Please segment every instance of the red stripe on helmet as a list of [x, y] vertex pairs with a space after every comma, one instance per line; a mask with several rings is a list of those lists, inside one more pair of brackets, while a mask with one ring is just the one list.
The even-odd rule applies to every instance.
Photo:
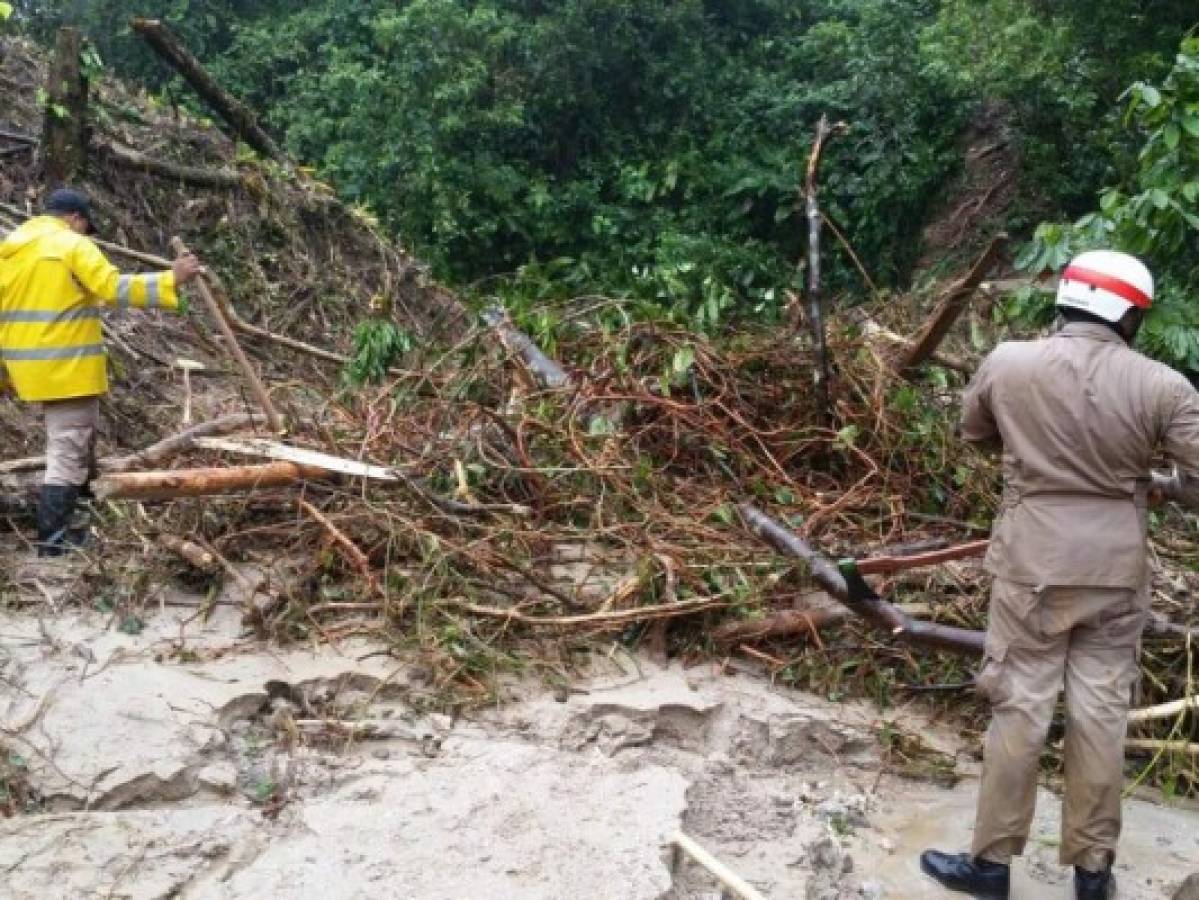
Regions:
[[1152, 297], [1135, 286], [1127, 282], [1093, 270], [1077, 266], [1071, 265], [1063, 273], [1062, 278], [1071, 281], [1077, 281], [1099, 289], [1105, 290], [1122, 298], [1140, 308], [1147, 309], [1152, 305]]

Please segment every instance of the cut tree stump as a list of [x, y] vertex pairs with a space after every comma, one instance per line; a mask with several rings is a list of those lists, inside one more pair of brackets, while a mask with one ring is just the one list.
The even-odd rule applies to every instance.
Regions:
[[63, 27], [58, 33], [47, 79], [42, 143], [41, 141], [43, 183], [51, 190], [76, 182], [85, 174], [87, 158], [87, 132], [88, 86], [81, 67], [82, 36], [77, 29]]

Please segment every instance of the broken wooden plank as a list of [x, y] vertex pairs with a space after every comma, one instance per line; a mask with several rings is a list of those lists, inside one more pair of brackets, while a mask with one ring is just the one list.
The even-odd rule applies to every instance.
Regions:
[[404, 474], [396, 469], [335, 456], [318, 451], [260, 438], [240, 438], [198, 437], [192, 442], [195, 447], [285, 461], [319, 468], [332, 472], [371, 479], [394, 482], [403, 480]]

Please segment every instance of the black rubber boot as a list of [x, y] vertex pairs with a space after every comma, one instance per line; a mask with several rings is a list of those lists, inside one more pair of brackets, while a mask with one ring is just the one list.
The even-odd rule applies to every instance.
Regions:
[[978, 898], [1008, 898], [1010, 889], [1010, 866], [985, 860], [968, 853], [950, 854], [935, 850], [927, 850], [920, 856], [921, 869], [947, 889], [970, 894]]
[[42, 557], [55, 557], [60, 556], [69, 549], [79, 544], [79, 535], [70, 534], [69, 524], [80, 494], [79, 486], [43, 485], [40, 492], [37, 516], [38, 542], [38, 555]]
[[1077, 900], [1107, 900], [1115, 896], [1115, 884], [1110, 869], [1100, 872], [1093, 872], [1075, 866], [1075, 893]]

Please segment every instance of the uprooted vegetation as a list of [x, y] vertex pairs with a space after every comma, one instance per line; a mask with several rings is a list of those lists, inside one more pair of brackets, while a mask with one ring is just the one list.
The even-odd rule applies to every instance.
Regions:
[[[526, 360], [512, 322], [478, 323], [363, 215], [348, 210], [303, 173], [238, 156], [214, 130], [155, 107], [117, 85], [101, 83], [97, 139], [238, 173], [236, 184], [198, 189], [97, 154], [87, 184], [118, 243], [157, 255], [178, 233], [220, 277], [239, 316], [259, 332], [240, 332], [289, 422], [288, 444], [391, 468], [387, 480], [322, 478], [230, 496], [149, 503], [99, 502], [95, 509], [100, 548], [77, 584], [77, 597], [134, 624], [172, 579], [203, 589], [234, 580], [244, 595], [246, 627], [266, 641], [333, 641], [364, 634], [428, 667], [431, 705], [453, 707], [493, 701], [518, 672], [569, 682], [576, 651], [602, 643], [693, 660], [744, 655], [777, 679], [834, 697], [863, 693], [886, 705], [918, 698], [973, 726], [981, 720], [967, 664], [957, 656], [904, 646], [842, 611], [744, 526], [737, 504], [753, 502], [833, 555], [861, 557], [880, 547], [961, 540], [986, 531], [998, 483], [997, 466], [953, 437], [961, 373], [935, 366], [912, 382], [895, 374], [893, 335], [914, 332], [926, 297], [895, 298], [830, 322], [834, 410], [828, 420], [812, 389], [810, 348], [800, 331], [748, 327], [707, 338], [666, 322], [634, 317], [620, 300], [595, 298], [546, 305], [514, 324], [560, 367], [547, 376]], [[111, 460], [181, 430], [182, 356], [204, 364], [190, 381], [197, 421], [253, 411], [199, 311], [187, 319], [130, 315], [107, 323], [116, 388], [106, 401], [101, 455]], [[958, 563], [894, 579], [879, 588], [917, 617], [977, 630], [985, 623], [985, 582], [977, 566]], [[1177, 627], [1196, 624], [1184, 601], [1195, 589], [1193, 523], [1172, 512], [1157, 522], [1156, 610]], [[1144, 703], [1194, 694], [1190, 644], [1176, 632], [1156, 636], [1145, 654]], [[1, 74], [27, 87], [5, 127], [36, 135], [41, 64], [28, 46], [8, 43]], [[0, 158], [1, 223], [11, 227], [36, 190], [32, 155]], [[40, 452], [34, 413], [5, 398], [0, 401], [0, 447], [6, 460]], [[1199, 791], [1194, 756], [1162, 746], [1142, 774], [1179, 795]], [[1143, 739], [1194, 741], [1196, 720], [1186, 711], [1141, 726]], [[173, 468], [253, 461], [192, 443], [160, 464]], [[345, 362], [281, 344], [272, 334], [337, 352], [366, 386], [349, 388]], [[749, 630], [734, 626], [794, 611], [810, 613], [786, 627]], [[988, 321], [975, 319], [975, 332], [994, 339]]]

